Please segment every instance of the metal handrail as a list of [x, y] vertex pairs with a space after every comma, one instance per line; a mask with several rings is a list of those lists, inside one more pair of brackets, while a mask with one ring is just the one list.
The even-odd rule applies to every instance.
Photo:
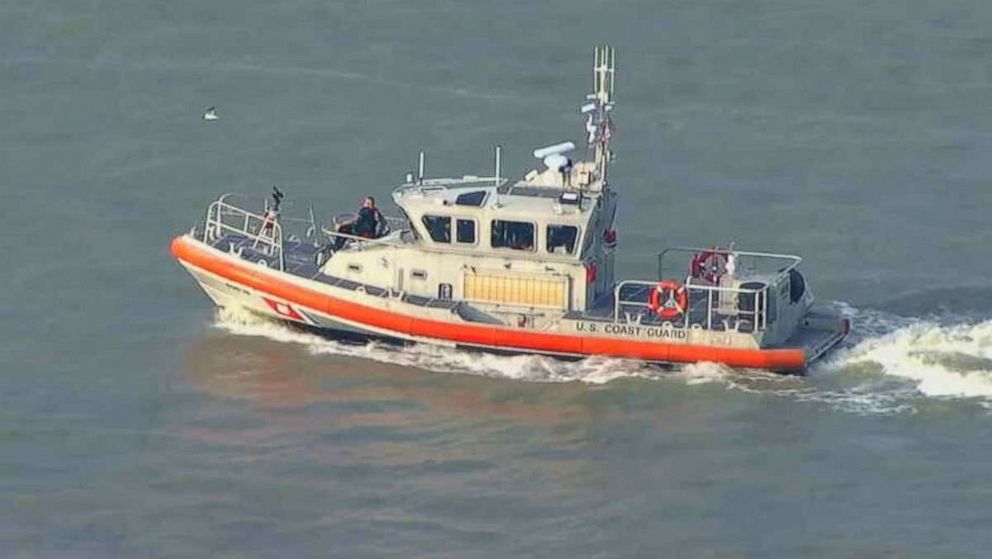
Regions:
[[[406, 243], [400, 240], [384, 240], [385, 237], [377, 238], [364, 237], [340, 232], [329, 229], [325, 227], [321, 227], [321, 232], [330, 237], [339, 237], [350, 240], [358, 241], [362, 243], [375, 244], [393, 247], [400, 247], [405, 245]], [[406, 231], [408, 230], [402, 229], [398, 231]]]
[[697, 254], [703, 252], [711, 252], [723, 255], [734, 255], [735, 257], [750, 257], [758, 259], [775, 260], [782, 260], [787, 261], [790, 263], [779, 270], [770, 283], [776, 283], [783, 277], [789, 274], [789, 272], [798, 267], [802, 261], [802, 257], [796, 255], [749, 251], [743, 251], [735, 249], [717, 248], [712, 247], [708, 248], [694, 247], [669, 247], [659, 252], [657, 256], [658, 262], [657, 277], [660, 279], [663, 275], [663, 262], [666, 255], [673, 252], [692, 254]]
[[[247, 211], [226, 201], [231, 194], [224, 194], [209, 205], [204, 224], [204, 237], [206, 241], [210, 235], [220, 236], [224, 231], [228, 231], [239, 234], [253, 241], [255, 245], [261, 244], [269, 248], [269, 252], [278, 254], [279, 271], [285, 270], [282, 229], [278, 220], [269, 220], [264, 216]], [[234, 218], [242, 221], [240, 226], [232, 225], [224, 221], [225, 216]], [[252, 226], [256, 222], [258, 226], [258, 233], [252, 232]], [[270, 234], [263, 233], [271, 223]]]
[[[719, 311], [719, 304], [714, 308], [714, 294], [731, 293], [736, 295], [745, 294], [755, 295], [756, 301], [755, 308], [750, 311], [737, 311], [738, 315], [751, 316], [756, 330], [763, 330], [767, 328], [768, 314], [768, 292], [773, 284], [768, 283], [763, 288], [755, 289], [700, 285], [683, 285], [688, 292], [707, 292], [706, 329], [712, 329], [714, 311]], [[622, 305], [629, 305], [643, 307], [649, 307], [649, 302], [645, 300], [621, 299], [621, 292], [625, 286], [636, 286], [650, 288], [656, 287], [658, 282], [642, 280], [624, 280], [617, 283], [614, 288], [614, 321], [619, 323]], [[683, 314], [682, 327], [689, 328], [690, 312], [688, 307]], [[760, 299], [760, 305], [756, 304]]]
[[[446, 190], [450, 187], [456, 187], [462, 185], [469, 185], [477, 183], [490, 183], [481, 185], [479, 187], [499, 187], [507, 181], [506, 177], [487, 176], [467, 175], [460, 177], [425, 178], [418, 182], [405, 183], [395, 188], [393, 192], [397, 192], [403, 190], [414, 190], [426, 187], [432, 190]], [[499, 184], [495, 183], [499, 180]]]

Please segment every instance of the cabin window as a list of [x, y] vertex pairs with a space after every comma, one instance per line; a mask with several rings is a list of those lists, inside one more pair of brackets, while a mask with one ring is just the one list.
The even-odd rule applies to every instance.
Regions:
[[554, 254], [574, 254], [578, 237], [578, 228], [574, 226], [562, 225], [547, 225], [546, 248], [548, 252]]
[[456, 239], [458, 243], [475, 244], [476, 242], [476, 224], [474, 220], [462, 219], [456, 219]]
[[427, 272], [425, 270], [421, 270], [417, 269], [411, 271], [411, 278], [421, 280], [426, 280], [427, 276]]
[[475, 191], [472, 192], [460, 194], [456, 197], [455, 204], [465, 206], [474, 206], [478, 207], [482, 205], [485, 200], [487, 195], [487, 191]]
[[535, 228], [532, 223], [500, 220], [493, 220], [491, 223], [491, 246], [494, 248], [507, 248], [517, 250], [533, 250], [535, 245]]
[[404, 230], [408, 230], [415, 240], [419, 240], [420, 236], [416, 228], [412, 226], [412, 221], [406, 211], [402, 208], [397, 208], [402, 215], [406, 222], [404, 225]]
[[447, 216], [425, 215], [422, 220], [430, 236], [434, 242], [441, 243], [451, 243], [451, 218]]

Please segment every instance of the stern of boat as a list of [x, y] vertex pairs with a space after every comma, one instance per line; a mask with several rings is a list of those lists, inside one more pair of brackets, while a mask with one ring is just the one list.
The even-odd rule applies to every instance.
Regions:
[[813, 308], [806, 313], [791, 336], [781, 346], [791, 348], [802, 348], [805, 353], [805, 367], [809, 367], [842, 341], [848, 334], [850, 330], [850, 319], [834, 309], [824, 308]]

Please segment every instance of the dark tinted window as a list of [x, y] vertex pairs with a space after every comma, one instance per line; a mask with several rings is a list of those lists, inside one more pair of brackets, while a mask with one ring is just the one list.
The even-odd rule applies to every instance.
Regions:
[[491, 242], [491, 246], [495, 248], [508, 248], [518, 250], [534, 250], [534, 225], [526, 222], [521, 222], [497, 220], [492, 220]]
[[575, 249], [578, 235], [578, 228], [574, 226], [560, 225], [548, 225], [547, 230], [547, 244], [546, 248], [549, 253], [568, 254], [573, 254]]
[[476, 191], [458, 195], [455, 201], [456, 205], [471, 206], [481, 206], [486, 197], [487, 193], [486, 191]]
[[474, 220], [456, 219], [456, 238], [457, 242], [462, 243], [474, 244], [476, 241], [476, 226]]
[[435, 242], [442, 243], [451, 243], [451, 218], [447, 216], [440, 216], [424, 215], [422, 220], [430, 236]]

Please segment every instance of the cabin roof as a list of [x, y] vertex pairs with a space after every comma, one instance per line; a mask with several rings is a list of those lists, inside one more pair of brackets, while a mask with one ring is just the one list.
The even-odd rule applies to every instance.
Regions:
[[498, 187], [491, 182], [486, 185], [476, 182], [443, 184], [436, 180], [419, 185], [403, 185], [393, 192], [394, 202], [408, 213], [412, 220], [424, 215], [440, 215], [477, 216], [493, 219], [517, 220], [584, 225], [591, 217], [596, 206], [595, 199], [599, 194], [573, 195], [575, 201], [562, 200], [562, 189], [528, 186]]

